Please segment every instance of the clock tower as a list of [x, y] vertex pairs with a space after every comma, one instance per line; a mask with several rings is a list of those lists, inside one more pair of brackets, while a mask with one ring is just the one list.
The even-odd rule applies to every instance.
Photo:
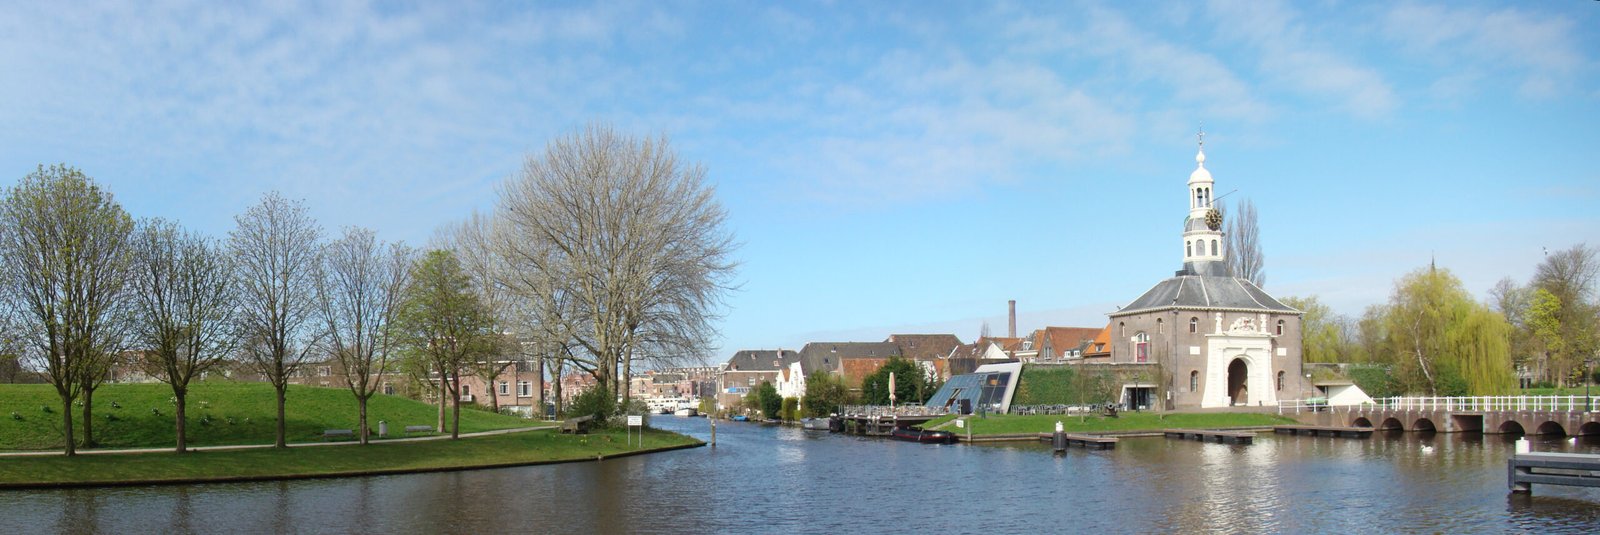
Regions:
[[1221, 212], [1215, 207], [1213, 194], [1214, 182], [1210, 172], [1205, 168], [1204, 135], [1202, 130], [1198, 135], [1199, 149], [1196, 156], [1197, 168], [1192, 172], [1188, 182], [1190, 208], [1185, 222], [1183, 235], [1184, 259], [1184, 270], [1179, 273], [1216, 276], [1228, 276], [1225, 259]]

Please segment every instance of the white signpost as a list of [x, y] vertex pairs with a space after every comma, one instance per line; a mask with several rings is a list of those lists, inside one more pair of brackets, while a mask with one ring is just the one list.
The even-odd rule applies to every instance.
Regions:
[[627, 419], [629, 442], [631, 444], [632, 429], [640, 426], [639, 437], [640, 441], [638, 446], [642, 448], [642, 435], [643, 415], [628, 415]]

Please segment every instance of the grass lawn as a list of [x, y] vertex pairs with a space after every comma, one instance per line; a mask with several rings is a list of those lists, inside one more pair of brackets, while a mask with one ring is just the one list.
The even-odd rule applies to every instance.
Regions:
[[[1549, 388], [1532, 388], [1520, 390], [1512, 395], [1540, 396], [1581, 396], [1585, 395], [1585, 389], [1582, 385], [1575, 387]], [[1588, 393], [1593, 396], [1600, 396], [1600, 386], [1591, 386]]]
[[[1158, 430], [1173, 428], [1198, 429], [1295, 424], [1293, 419], [1276, 415], [1255, 413], [1180, 413], [1122, 412], [1118, 418], [1091, 416], [1086, 417], [1059, 415], [990, 415], [986, 418], [971, 417], [966, 421], [975, 435], [1053, 432], [1056, 421], [1061, 421], [1068, 433], [1092, 433], [1117, 431]], [[924, 427], [932, 427], [955, 417], [947, 416], [932, 421]], [[947, 425], [943, 430], [964, 434], [966, 430]]]
[[[314, 475], [353, 475], [361, 473], [430, 470], [592, 459], [599, 455], [610, 456], [638, 449], [625, 445], [625, 430], [600, 431], [586, 436], [562, 435], [553, 430], [524, 432], [450, 440], [378, 443], [363, 447], [358, 445], [193, 452], [181, 455], [167, 452], [158, 453], [12, 457], [0, 458], [0, 486], [45, 485], [57, 483], [92, 484], [255, 478], [265, 479]], [[657, 449], [701, 444], [696, 438], [652, 429], [644, 434], [644, 448]]]
[[[208, 382], [193, 384], [188, 395], [187, 427], [190, 446], [272, 444], [275, 431], [275, 406], [272, 386], [262, 383]], [[98, 389], [94, 396], [93, 427], [99, 447], [110, 448], [170, 447], [175, 445], [174, 408], [170, 387], [164, 384], [109, 384]], [[62, 449], [60, 401], [50, 385], [0, 385], [0, 451]], [[289, 442], [321, 442], [323, 430], [357, 428], [357, 406], [348, 389], [292, 386], [287, 390], [286, 425]], [[388, 422], [391, 436], [400, 435], [406, 425], [433, 425], [436, 421], [436, 407], [403, 397], [378, 395], [369, 401], [369, 423], [375, 430], [380, 419]], [[531, 426], [530, 420], [462, 407], [461, 432], [470, 432]], [[81, 408], [74, 407], [74, 420], [81, 441]]]

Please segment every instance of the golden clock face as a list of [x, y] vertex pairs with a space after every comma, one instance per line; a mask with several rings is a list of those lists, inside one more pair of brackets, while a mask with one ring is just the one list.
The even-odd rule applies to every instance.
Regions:
[[1220, 211], [1215, 208], [1211, 208], [1206, 214], [1205, 221], [1209, 229], [1213, 231], [1216, 231], [1220, 229], [1222, 225], [1222, 215]]

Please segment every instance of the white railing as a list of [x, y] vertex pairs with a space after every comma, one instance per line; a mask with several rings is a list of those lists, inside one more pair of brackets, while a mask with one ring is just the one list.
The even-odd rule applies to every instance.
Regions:
[[1279, 414], [1297, 414], [1301, 412], [1368, 410], [1376, 409], [1399, 410], [1469, 412], [1508, 411], [1555, 411], [1584, 412], [1600, 410], [1600, 396], [1589, 396], [1568, 395], [1564, 396], [1480, 396], [1458, 397], [1402, 397], [1378, 398], [1369, 403], [1354, 405], [1329, 405], [1325, 398], [1316, 398], [1301, 400], [1283, 400], [1278, 403]]
[[915, 404], [911, 405], [900, 405], [892, 408], [887, 406], [841, 406], [839, 414], [847, 416], [860, 417], [921, 416], [940, 415], [948, 414], [948, 409], [941, 407], [929, 407]]

